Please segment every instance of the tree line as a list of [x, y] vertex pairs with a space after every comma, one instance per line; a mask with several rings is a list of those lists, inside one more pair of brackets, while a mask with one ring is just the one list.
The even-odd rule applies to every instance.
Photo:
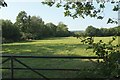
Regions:
[[46, 38], [51, 37], [66, 37], [73, 36], [77, 37], [82, 36], [113, 36], [115, 35], [120, 36], [120, 27], [118, 26], [119, 27], [109, 28], [96, 28], [92, 26], [88, 26], [85, 31], [79, 32], [80, 31], [74, 32], [69, 31], [67, 25], [62, 22], [59, 22], [58, 25], [56, 25], [52, 23], [48, 23], [44, 24], [46, 23], [38, 16], [34, 16], [26, 15], [28, 14], [24, 11], [22, 11], [17, 15], [15, 23], [13, 23], [9, 20], [5, 20], [1, 19], [0, 22], [2, 22], [2, 41], [5, 42], [11, 42], [24, 40], [28, 40], [32, 39], [33, 40]]
[[85, 31], [80, 31], [74, 32], [74, 36], [78, 38], [79, 37], [84, 37], [82, 36], [86, 37], [84, 36], [97, 37], [101, 37], [114, 36], [120, 36], [120, 26], [115, 27], [111, 28], [96, 28], [90, 25], [90, 26], [87, 27]]
[[19, 13], [16, 18], [16, 21], [17, 22], [13, 23], [9, 20], [0, 20], [2, 22], [1, 26], [2, 24], [2, 38], [3, 42], [11, 42], [25, 40], [32, 39], [36, 40], [37, 39], [41, 39], [51, 37], [67, 37], [71, 35], [71, 32], [68, 30], [67, 25], [62, 22], [59, 22], [58, 25], [56, 25], [52, 23], [48, 23], [44, 24], [46, 23], [38, 16], [34, 16], [26, 15], [28, 14], [24, 11], [23, 11], [19, 12]]

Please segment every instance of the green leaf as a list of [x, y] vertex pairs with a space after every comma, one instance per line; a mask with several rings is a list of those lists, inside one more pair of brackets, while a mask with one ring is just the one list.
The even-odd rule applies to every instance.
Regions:
[[105, 5], [104, 4], [100, 4], [100, 8], [105, 8]]
[[72, 4], [72, 8], [75, 8], [76, 7], [75, 4]]
[[70, 11], [68, 9], [65, 13], [64, 11], [64, 15], [66, 16], [70, 16]]
[[56, 6], [58, 8], [62, 6], [60, 3], [57, 3]]
[[105, 17], [99, 16], [98, 15], [97, 19], [103, 19]]
[[113, 11], [118, 11], [119, 10], [119, 6], [117, 5], [118, 6], [114, 6]]
[[112, 4], [116, 2], [114, 1], [111, 2]]
[[107, 24], [110, 23], [111, 23], [112, 19], [110, 18], [109, 17]]

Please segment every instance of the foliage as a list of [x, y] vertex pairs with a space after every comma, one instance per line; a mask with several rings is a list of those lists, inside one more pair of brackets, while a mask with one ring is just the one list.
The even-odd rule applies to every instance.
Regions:
[[85, 31], [88, 36], [93, 37], [91, 36], [96, 36], [97, 34], [96, 33], [98, 32], [97, 29], [92, 26], [88, 26], [86, 29], [86, 31]]
[[9, 20], [4, 20], [2, 21], [3, 25], [2, 23], [3, 31], [3, 37], [4, 39], [2, 40], [12, 41], [10, 40], [14, 41], [23, 40], [35, 39], [33, 40], [40, 39], [51, 37], [64, 37], [72, 35], [70, 34], [72, 33], [68, 30], [67, 25], [62, 22], [61, 22], [57, 25], [56, 25], [52, 23], [47, 23], [45, 24], [43, 20], [38, 16], [34, 16], [26, 15], [28, 14], [24, 11], [20, 11], [17, 17], [16, 16], [16, 21], [17, 22], [13, 23]]
[[57, 26], [56, 32], [57, 32], [56, 36], [61, 37], [65, 37], [69, 36], [69, 32], [67, 27], [68, 26], [63, 23], [64, 22], [59, 22], [59, 24]]
[[84, 41], [87, 36], [85, 33], [86, 32], [82, 32], [78, 31], [80, 32], [74, 32], [74, 33], [73, 37], [77, 37], [75, 38], [80, 39], [83, 44], [84, 44]]
[[11, 42], [20, 40], [21, 35], [19, 29], [9, 20], [1, 20], [2, 22], [2, 32], [3, 42]]
[[120, 45], [113, 45], [112, 42], [115, 41], [116, 37], [113, 37], [112, 40], [111, 39], [108, 43], [104, 43], [101, 39], [99, 42], [95, 43], [94, 42], [92, 37], [85, 39], [85, 42], [90, 45], [88, 46], [87, 50], [88, 49], [92, 48], [94, 53], [99, 57], [103, 57], [104, 58], [103, 61], [99, 61], [98, 59], [99, 64], [100, 62], [99, 66], [100, 72], [103, 72], [101, 73], [108, 77], [119, 77], [120, 75], [120, 51], [118, 49], [120, 46]]
[[28, 35], [27, 35], [29, 27], [30, 27], [30, 16], [27, 16], [27, 13], [25, 11], [21, 11], [16, 18], [16, 20], [15, 24], [19, 29], [22, 34], [22, 39], [28, 39]]
[[32, 34], [32, 36], [28, 38], [31, 39], [38, 39], [42, 38], [44, 29], [44, 21], [42, 20], [43, 19], [38, 16], [39, 17], [33, 16], [31, 18], [30, 16], [30, 21], [28, 31], [27, 33]]
[[115, 36], [120, 36], [120, 30], [119, 32], [120, 27], [118, 26], [119, 27], [109, 28], [99, 28], [101, 29], [97, 28], [96, 28], [92, 26], [88, 26], [85, 31], [85, 34], [88, 36], [92, 36], [90, 37], [97, 36], [112, 36], [117, 35]]
[[47, 23], [45, 27], [44, 35], [47, 37], [57, 36], [57, 33], [56, 35], [57, 31], [57, 26], [55, 24], [51, 23]]
[[[118, 0], [114, 1], [116, 0], [106, 0], [108, 1], [104, 0], [95, 0], [96, 2], [96, 4], [93, 2], [92, 2], [93, 0], [88, 1], [84, 0], [78, 1], [80, 0], [76, 1], [66, 0], [62, 2], [61, 0], [59, 1], [54, 0], [53, 2], [53, 0], [49, 1], [48, 0], [44, 0], [42, 3], [47, 5], [51, 7], [51, 6], [56, 5], [57, 8], [59, 8], [63, 7], [64, 9], [64, 14], [65, 16], [69, 16], [73, 18], [73, 19], [76, 18], [80, 17], [85, 18], [87, 16], [99, 19], [103, 19], [104, 17], [104, 15], [100, 14], [104, 12], [104, 8], [106, 7], [105, 4], [107, 3], [111, 3], [111, 4], [113, 7], [113, 9], [111, 10], [116, 11], [120, 10], [119, 9], [119, 6], [118, 5], [119, 1]], [[115, 24], [119, 23], [117, 21], [112, 19], [113, 18], [109, 18], [107, 23], [117, 23]], [[97, 7], [96, 5], [97, 4]]]

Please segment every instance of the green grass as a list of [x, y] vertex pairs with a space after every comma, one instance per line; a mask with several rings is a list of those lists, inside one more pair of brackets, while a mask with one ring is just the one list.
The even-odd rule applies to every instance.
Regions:
[[[43, 40], [36, 40], [24, 42], [9, 43], [1, 45], [3, 46], [2, 49], [3, 54], [21, 55], [26, 55], [43, 56], [95, 56], [95, 55], [92, 51], [92, 49], [88, 50], [86, 50], [86, 48], [87, 46], [82, 44], [79, 39], [78, 39], [71, 37], [67, 37], [61, 38], [62, 37], [58, 38], [50, 38]], [[68, 68], [66, 69], [73, 68], [88, 69], [88, 68], [92, 69], [95, 68], [96, 63], [94, 63], [88, 60], [69, 59], [58, 59], [60, 60], [54, 59], [20, 59], [21, 61], [34, 68]], [[41, 71], [39, 72], [50, 78], [66, 78], [83, 77], [97, 77], [99, 76], [94, 76], [94, 73], [89, 71], [90, 72], [85, 71], [75, 72], [67, 71], [69, 72], [63, 71]], [[16, 74], [15, 75], [16, 78], [26, 77], [33, 77], [31, 78], [39, 77], [34, 73], [30, 71], [15, 71]], [[95, 40], [96, 42], [100, 40], [101, 39], [106, 42], [107, 42], [112, 38], [108, 37], [95, 37]], [[10, 75], [9, 71], [5, 70], [3, 70], [3, 77], [9, 77]], [[15, 67], [23, 67], [23, 66], [15, 62]], [[6, 67], [9, 66], [9, 63], [6, 63], [2, 66]], [[115, 44], [118, 42], [116, 41], [113, 43]]]
[[81, 41], [77, 39], [72, 37], [68, 37], [70, 38], [56, 38], [50, 39], [52, 38], [45, 40], [37, 40], [29, 42], [11, 43], [7, 44], [3, 44], [3, 54], [10, 53], [8, 54], [19, 55], [38, 55], [43, 56], [43, 55], [47, 56], [52, 55], [61, 55], [59, 56], [64, 55], [64, 56], [67, 55], [86, 55], [90, 56], [91, 55], [95, 55], [89, 52], [91, 51], [86, 51], [86, 46], [81, 44], [80, 42]]

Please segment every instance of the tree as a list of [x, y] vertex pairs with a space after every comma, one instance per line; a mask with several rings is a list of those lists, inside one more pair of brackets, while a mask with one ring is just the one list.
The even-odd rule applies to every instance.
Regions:
[[2, 22], [2, 36], [4, 41], [2, 42], [6, 42], [7, 40], [7, 42], [16, 41], [20, 40], [21, 35], [19, 29], [15, 26], [14, 25], [10, 20], [1, 20]]
[[43, 19], [38, 16], [36, 17], [37, 16], [33, 16], [29, 19], [31, 20], [29, 28], [29, 31], [28, 32], [33, 35], [32, 38], [35, 39], [39, 39], [43, 37], [44, 37], [43, 30], [44, 32], [44, 26], [45, 28], [44, 21], [42, 20]]
[[48, 23], [46, 24], [45, 33], [43, 33], [47, 35], [45, 36], [56, 36], [56, 32], [57, 26], [52, 23]]
[[[16, 25], [19, 29], [22, 35], [22, 39], [26, 40], [27, 39], [32, 38], [33, 34], [31, 34], [32, 29], [31, 26], [33, 26], [34, 22], [33, 24], [31, 23], [35, 20], [32, 20], [31, 16], [29, 14], [29, 17], [25, 11], [20, 11], [22, 12], [19, 12], [18, 16], [16, 18], [15, 27]], [[37, 21], [37, 20], [36, 19], [36, 21]]]
[[92, 37], [92, 36], [96, 36], [97, 34], [97, 29], [96, 28], [92, 26], [88, 26], [86, 29], [85, 33], [89, 36]]
[[85, 34], [86, 32], [87, 36], [104, 36], [102, 37], [107, 36], [119, 36], [120, 35], [119, 31], [120, 33], [119, 28], [120, 27], [108, 28], [99, 28], [101, 29], [97, 28], [96, 28], [92, 26], [88, 26], [86, 29]]
[[57, 25], [59, 26], [57, 26], [52, 23], [50, 23], [44, 24], [44, 21], [38, 16], [34, 16], [26, 15], [28, 14], [24, 11], [21, 11], [16, 18], [16, 22], [14, 24], [19, 30], [22, 35], [21, 39], [24, 40], [35, 39], [39, 39], [49, 37], [56, 37], [54, 36], [60, 37], [69, 36], [70, 34], [70, 32], [68, 30], [67, 25], [65, 25], [65, 24], [61, 22]]
[[17, 15], [15, 24], [18, 28], [19, 26], [20, 31], [22, 32], [26, 32], [28, 26], [27, 25], [28, 21], [28, 17], [26, 12], [25, 11], [21, 11], [20, 13], [19, 11], [18, 17]]
[[60, 37], [65, 37], [69, 36], [70, 32], [68, 31], [67, 24], [66, 26], [63, 22], [59, 22], [58, 26], [57, 24], [57, 30], [56, 28], [57, 35], [55, 36]]
[[117, 35], [117, 32], [115, 28], [110, 28], [108, 29], [109, 33], [109, 36], [112, 36]]
[[120, 36], [120, 26], [119, 26], [117, 27], [116, 28], [117, 36]]

